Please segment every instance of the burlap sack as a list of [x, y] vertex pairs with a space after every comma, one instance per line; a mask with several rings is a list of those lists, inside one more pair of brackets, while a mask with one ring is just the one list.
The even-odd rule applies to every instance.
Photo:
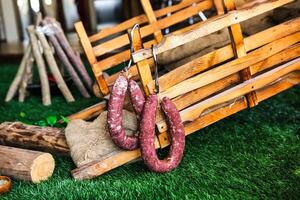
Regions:
[[[71, 120], [65, 130], [67, 142], [70, 148], [71, 157], [76, 165], [78, 167], [95, 160], [103, 159], [114, 153], [121, 151], [112, 141], [108, 132], [107, 127], [107, 111], [103, 111], [99, 116], [99, 117], [92, 122], [88, 122], [81, 120]], [[137, 132], [137, 122], [135, 114], [130, 112], [126, 110], [123, 110], [123, 127], [125, 128], [126, 134], [131, 135]]]

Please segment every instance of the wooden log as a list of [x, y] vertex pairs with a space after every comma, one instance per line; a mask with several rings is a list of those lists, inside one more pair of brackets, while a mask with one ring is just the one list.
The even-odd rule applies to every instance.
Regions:
[[5, 122], [0, 125], [0, 144], [10, 146], [22, 148], [47, 152], [62, 155], [69, 155], [69, 150], [63, 130], [53, 127], [42, 127], [30, 125], [26, 125], [22, 123], [18, 122]]
[[31, 44], [34, 57], [38, 67], [38, 70], [41, 84], [42, 92], [42, 100], [44, 105], [46, 105], [46, 106], [51, 104], [51, 99], [50, 88], [46, 70], [46, 66], [43, 58], [38, 45], [38, 41], [36, 36], [35, 34], [35, 30], [34, 26], [29, 26], [27, 29], [29, 36], [30, 40], [30, 44]]
[[49, 44], [44, 34], [41, 29], [37, 29], [36, 32], [36, 33], [41, 44], [44, 50], [44, 54], [50, 70], [52, 74], [55, 79], [57, 85], [61, 92], [65, 98], [67, 102], [74, 102], [75, 100], [71, 92], [67, 86], [61, 74], [54, 57], [53, 53]]
[[15, 179], [29, 181], [36, 183], [46, 180], [52, 176], [55, 166], [55, 162], [51, 154], [47, 153], [16, 148], [3, 146], [0, 145], [0, 173], [7, 176], [11, 177]]
[[13, 81], [10, 86], [6, 96], [5, 98], [5, 102], [8, 102], [12, 100], [12, 99], [15, 95], [17, 91], [22, 80], [23, 75], [26, 68], [27, 61], [29, 58], [31, 54], [31, 46], [29, 45], [26, 49], [20, 65], [18, 69], [18, 71]]
[[[275, 1], [270, 1], [256, 5], [256, 6], [249, 7], [239, 10], [231, 11], [224, 15], [218, 16], [213, 17], [206, 21], [202, 22], [200, 26], [196, 29], [192, 31], [183, 34], [177, 35], [171, 34], [165, 37], [163, 41], [155, 47], [158, 55], [162, 53], [175, 48], [179, 46], [183, 45], [196, 39], [207, 35], [227, 27], [247, 20], [263, 13], [269, 11], [286, 4], [291, 2], [294, 0], [277, 0]], [[132, 57], [135, 63], [148, 58], [152, 57], [152, 49], [143, 49], [133, 54]]]

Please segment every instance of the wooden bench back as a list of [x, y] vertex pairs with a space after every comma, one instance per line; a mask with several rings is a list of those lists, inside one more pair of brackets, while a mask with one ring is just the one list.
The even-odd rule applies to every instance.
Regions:
[[[90, 36], [87, 35], [82, 22], [76, 22], [75, 27], [81, 43], [90, 65], [92, 68], [98, 84], [102, 93], [105, 95], [109, 93], [108, 87], [112, 85], [118, 74], [118, 69], [114, 67], [129, 60], [131, 56], [130, 54], [129, 41], [127, 31], [132, 28], [136, 24], [140, 24], [141, 38], [152, 36], [153, 39], [143, 42], [143, 47], [148, 48], [160, 42], [163, 37], [161, 30], [168, 28], [189, 18], [196, 15], [200, 12], [214, 7], [214, 2], [211, 0], [182, 0], [179, 4], [154, 11], [153, 10], [148, 0], [140, 0], [144, 9], [145, 14], [134, 17], [112, 28], [106, 28], [95, 34]], [[177, 34], [190, 30], [198, 25], [194, 24], [182, 29], [174, 31]], [[114, 68], [115, 73], [107, 77], [103, 76], [103, 71]], [[130, 69], [132, 75], [136, 76], [138, 73], [136, 66], [134, 66]], [[220, 5], [221, 0], [214, 0], [216, 5]], [[172, 13], [173, 15], [167, 16], [168, 13]], [[218, 13], [222, 13], [219, 7]]]

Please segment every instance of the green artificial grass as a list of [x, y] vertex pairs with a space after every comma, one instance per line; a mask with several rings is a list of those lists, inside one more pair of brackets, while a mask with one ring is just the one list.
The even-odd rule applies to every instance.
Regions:
[[[56, 168], [52, 177], [39, 185], [21, 181], [14, 181], [12, 191], [6, 195], [0, 196], [0, 199], [84, 199], [299, 199], [300, 193], [300, 87], [297, 86], [260, 104], [254, 108], [245, 110], [201, 130], [187, 137], [185, 154], [181, 164], [176, 170], [165, 174], [156, 174], [148, 171], [142, 162], [138, 162], [126, 165], [113, 170], [93, 180], [85, 181], [74, 181], [69, 172], [75, 167], [70, 158], [56, 157]], [[61, 96], [57, 95], [52, 98], [54, 104], [49, 107], [42, 106], [40, 96], [30, 96], [25, 103], [19, 103], [15, 100], [9, 103], [4, 103], [3, 100], [9, 85], [17, 69], [18, 61], [0, 64], [0, 122], [19, 120], [20, 112], [24, 112], [28, 121], [35, 122], [50, 115], [68, 115], [95, 103], [99, 101], [95, 98], [87, 99], [82, 98], [76, 92], [76, 102], [67, 104]]]

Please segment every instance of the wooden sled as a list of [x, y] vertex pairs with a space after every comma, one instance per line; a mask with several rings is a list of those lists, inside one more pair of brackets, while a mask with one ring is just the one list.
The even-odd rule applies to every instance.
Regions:
[[[133, 44], [135, 53], [131, 56], [136, 64], [130, 68], [130, 72], [135, 78], [140, 80], [146, 94], [154, 93], [155, 83], [152, 77], [153, 57], [150, 47], [153, 43], [158, 55], [182, 45], [228, 27], [232, 43], [197, 58], [159, 77], [160, 92], [159, 97], [169, 96], [178, 108], [185, 127], [185, 131], [187, 135], [246, 108], [255, 106], [260, 102], [293, 86], [300, 83], [300, 17], [290, 20], [247, 37], [243, 36], [240, 23], [281, 6], [292, 2], [292, 0], [255, 1], [247, 3], [239, 8], [235, 7], [233, 0], [215, 1], [210, 0], [196, 1], [186, 0], [174, 6], [155, 11], [153, 11], [148, 0], [141, 0], [146, 15], [138, 16], [109, 29], [105, 29], [94, 35], [88, 37], [85, 32], [80, 22], [75, 25], [83, 47], [103, 95], [109, 94], [109, 89], [118, 75], [118, 71], [107, 77], [102, 76], [104, 71], [130, 59], [129, 41], [127, 33], [101, 43], [105, 37], [128, 30], [136, 23], [141, 25], [140, 32], [136, 30]], [[82, 166], [72, 171], [74, 179], [88, 179], [93, 178], [140, 157], [140, 150], [117, 152], [103, 159]], [[178, 30], [166, 36], [162, 36], [160, 31], [192, 16], [204, 10], [210, 9], [215, 6], [218, 14], [207, 20]], [[158, 131], [156, 148], [162, 148], [169, 145], [169, 140], [167, 127], [162, 115], [158, 113], [156, 121]], [[98, 57], [112, 52], [125, 46], [122, 51], [109, 56], [99, 61]], [[73, 115], [72, 118], [81, 118], [91, 111], [88, 109], [79, 115]], [[90, 113], [99, 112], [105, 109], [105, 102], [95, 107], [101, 108]], [[154, 39], [143, 43], [142, 39], [153, 34]], [[166, 17], [166, 14], [172, 12], [171, 16]], [[101, 42], [93, 46], [97, 40]]]

